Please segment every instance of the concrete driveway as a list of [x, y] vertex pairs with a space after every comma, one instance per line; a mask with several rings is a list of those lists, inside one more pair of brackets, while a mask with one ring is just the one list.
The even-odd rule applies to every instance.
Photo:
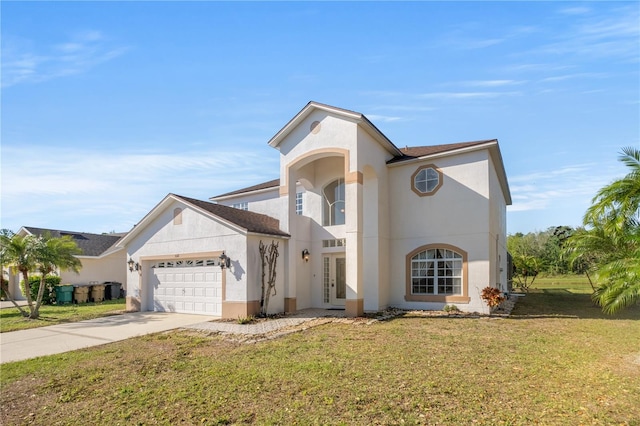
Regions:
[[157, 312], [138, 312], [100, 318], [96, 319], [4, 333], [0, 333], [0, 363], [16, 361], [65, 352], [127, 339], [133, 337], [164, 331], [210, 321], [216, 318], [208, 316]]

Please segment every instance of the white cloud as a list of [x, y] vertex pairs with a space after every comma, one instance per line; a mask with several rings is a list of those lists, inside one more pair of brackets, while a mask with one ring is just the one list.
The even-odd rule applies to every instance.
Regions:
[[367, 116], [370, 120], [374, 121], [385, 122], [391, 122], [400, 121], [404, 119], [402, 117], [394, 116], [389, 116], [372, 114], [368, 114]]
[[35, 49], [32, 42], [18, 39], [10, 36], [3, 36], [2, 57], [2, 87], [8, 87], [23, 83], [37, 83], [61, 77], [83, 73], [102, 63], [109, 61], [125, 53], [128, 47], [112, 45], [100, 32], [90, 31], [76, 34], [68, 40], [41, 47]]
[[519, 212], [533, 210], [544, 210], [556, 208], [560, 204], [565, 205], [572, 204], [572, 207], [587, 205], [598, 189], [606, 185], [616, 178], [621, 176], [618, 165], [588, 163], [584, 164], [568, 165], [557, 169], [543, 170], [523, 175], [510, 176], [509, 179], [513, 202], [513, 206], [508, 207], [510, 212]]
[[573, 25], [568, 25], [566, 31], [553, 33], [553, 41], [542, 45], [523, 54], [527, 55], [538, 54], [551, 54], [561, 56], [581, 57], [586, 58], [616, 58], [623, 61], [639, 62], [638, 51], [640, 35], [640, 27], [638, 23], [640, 16], [638, 8], [634, 6], [613, 8], [597, 14], [577, 14]]
[[506, 96], [514, 96], [522, 94], [516, 91], [510, 92], [442, 92], [424, 93], [417, 95], [418, 97], [428, 99], [450, 100], [459, 99], [473, 99], [492, 98], [496, 98]]
[[512, 80], [504, 79], [506, 80], [486, 80], [468, 81], [460, 83], [461, 85], [473, 87], [498, 87], [507, 86], [520, 85], [526, 83], [526, 81]]
[[602, 78], [607, 75], [603, 73], [575, 73], [573, 74], [567, 74], [555, 76], [547, 77], [540, 80], [540, 82], [548, 82], [565, 81], [570, 79], [585, 78]]
[[573, 15], [579, 15], [586, 14], [592, 11], [591, 10], [591, 9], [586, 7], [582, 7], [578, 6], [579, 7], [572, 7], [564, 8], [558, 11], [560, 14]]
[[[186, 150], [187, 143], [178, 152], [146, 153], [102, 152], [65, 149], [61, 150], [51, 147], [3, 147], [2, 182], [2, 227], [17, 228], [24, 225], [40, 226], [80, 231], [102, 232], [127, 230], [142, 217], [169, 192], [205, 200], [212, 196], [272, 179], [278, 175], [279, 161], [277, 155], [266, 157], [259, 149], [246, 150], [238, 149], [222, 154], [213, 150]], [[24, 216], [35, 222], [28, 224], [22, 223]], [[63, 223], [49, 223], [54, 217]]]

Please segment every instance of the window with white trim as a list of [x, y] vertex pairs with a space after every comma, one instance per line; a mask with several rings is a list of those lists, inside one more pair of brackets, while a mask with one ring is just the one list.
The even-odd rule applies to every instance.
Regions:
[[323, 189], [323, 226], [344, 225], [345, 223], [345, 184], [344, 179], [338, 179], [326, 185]]
[[243, 202], [239, 203], [236, 203], [232, 204], [232, 207], [238, 209], [247, 211], [248, 209], [248, 202]]
[[295, 194], [297, 195], [296, 196], [295, 212], [298, 216], [303, 214], [303, 192], [299, 192]]
[[344, 247], [346, 246], [346, 239], [342, 238], [343, 239], [330, 239], [322, 240], [322, 244], [323, 248]]
[[446, 296], [455, 295], [462, 295], [462, 284], [463, 258], [461, 254], [449, 249], [439, 249], [435, 248], [420, 252], [413, 256], [411, 260], [411, 293], [415, 295], [442, 295]]

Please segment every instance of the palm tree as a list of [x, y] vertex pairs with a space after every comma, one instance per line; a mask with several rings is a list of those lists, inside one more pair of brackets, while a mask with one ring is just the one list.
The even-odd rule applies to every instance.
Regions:
[[38, 260], [38, 270], [41, 275], [40, 285], [37, 296], [36, 304], [34, 309], [36, 319], [39, 315], [39, 311], [44, 293], [46, 277], [57, 270], [71, 270], [77, 273], [82, 265], [79, 259], [74, 256], [82, 253], [82, 251], [69, 235], [57, 238], [52, 238], [49, 233], [43, 236], [44, 245], [41, 248]]
[[[41, 236], [27, 235], [27, 236], [0, 234], [0, 256], [2, 260], [2, 265], [12, 267], [22, 275], [25, 286], [25, 293], [29, 309], [29, 314], [14, 302], [22, 314], [36, 320], [39, 316], [39, 310], [44, 292], [46, 276], [58, 269], [78, 271], [81, 266], [80, 261], [74, 256], [82, 252], [69, 236], [58, 238], [53, 238], [49, 235]], [[29, 288], [29, 274], [36, 271], [41, 274], [41, 278], [35, 305]]]
[[611, 232], [623, 232], [627, 226], [635, 227], [639, 226], [640, 202], [640, 150], [631, 147], [624, 148], [619, 158], [631, 171], [625, 176], [600, 189], [592, 201], [592, 205], [587, 211], [584, 218], [585, 225], [601, 223]]
[[619, 159], [630, 169], [627, 175], [600, 189], [592, 201], [592, 206], [587, 210], [583, 222], [591, 229], [587, 232], [590, 246], [594, 248], [594, 242], [610, 242], [599, 247], [597, 251], [601, 256], [597, 263], [596, 280], [600, 283], [593, 295], [594, 300], [601, 305], [604, 312], [613, 314], [640, 301], [640, 150], [629, 147], [623, 149]]
[[33, 303], [30, 291], [28, 291], [29, 273], [36, 270], [38, 266], [38, 259], [43, 243], [41, 239], [32, 235], [23, 236], [17, 235], [13, 235], [3, 232], [0, 236], [0, 256], [2, 260], [2, 266], [8, 266], [22, 275], [26, 287], [25, 290], [27, 300], [30, 310], [30, 314], [21, 308], [14, 300], [10, 293], [7, 294], [14, 304], [20, 311], [22, 315], [31, 317], [33, 313]]

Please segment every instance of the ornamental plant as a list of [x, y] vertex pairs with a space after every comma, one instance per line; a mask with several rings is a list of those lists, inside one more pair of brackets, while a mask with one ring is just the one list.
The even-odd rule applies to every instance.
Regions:
[[490, 308], [494, 308], [500, 305], [505, 299], [504, 295], [500, 291], [499, 289], [492, 287], [488, 286], [483, 289], [481, 293], [481, 297]]

